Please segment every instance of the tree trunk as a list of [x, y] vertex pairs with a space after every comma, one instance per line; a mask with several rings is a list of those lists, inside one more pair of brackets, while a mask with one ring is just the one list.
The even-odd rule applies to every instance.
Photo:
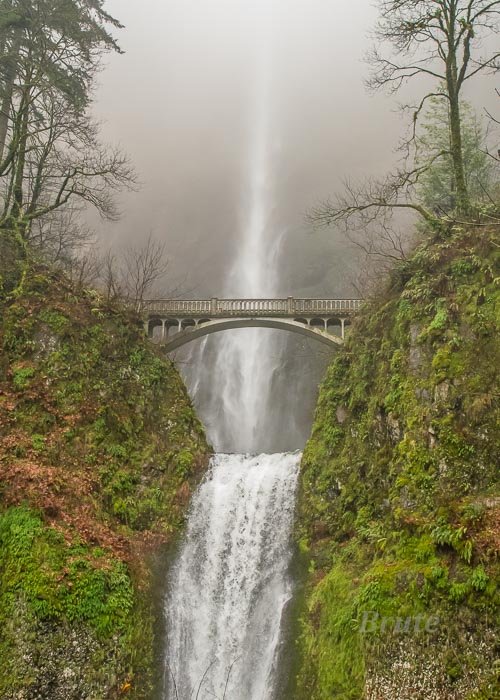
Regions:
[[14, 229], [23, 238], [27, 238], [28, 227], [27, 222], [23, 215], [24, 195], [25, 173], [28, 139], [30, 100], [30, 87], [26, 87], [21, 100], [19, 113], [20, 119], [20, 130], [19, 141], [17, 149], [17, 157], [13, 168], [11, 189], [12, 195], [12, 203], [8, 219], [11, 221]]
[[20, 40], [16, 39], [13, 43], [11, 51], [11, 55], [6, 62], [6, 67], [4, 81], [4, 87], [1, 94], [0, 111], [0, 163], [2, 160], [6, 143], [10, 115], [10, 111], [13, 94], [15, 79], [16, 79], [18, 58], [20, 49]]
[[26, 248], [24, 240], [11, 229], [2, 227], [0, 230], [0, 298], [16, 289], [22, 279], [25, 268], [26, 260]]
[[4, 89], [0, 106], [0, 162], [2, 161], [7, 135], [11, 101], [13, 92], [13, 83], [9, 82]]
[[453, 180], [455, 185], [456, 197], [456, 209], [460, 214], [465, 215], [469, 212], [470, 206], [467, 183], [466, 181], [463, 154], [462, 136], [460, 107], [458, 95], [450, 96], [450, 131], [451, 153], [453, 168]]
[[450, 144], [451, 156], [453, 171], [453, 176], [456, 192], [456, 210], [461, 215], [467, 215], [470, 210], [470, 205], [463, 158], [462, 131], [460, 108], [460, 91], [458, 78], [456, 36], [455, 31], [458, 11], [456, 2], [451, 2], [448, 30], [448, 54], [446, 64], [446, 85], [450, 106], [449, 112]]

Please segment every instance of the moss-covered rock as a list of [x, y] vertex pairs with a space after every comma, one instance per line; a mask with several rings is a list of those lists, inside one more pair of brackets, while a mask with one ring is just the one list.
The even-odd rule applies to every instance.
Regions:
[[123, 697], [150, 698], [153, 683], [154, 621], [150, 559], [160, 546], [172, 539], [181, 528], [191, 489], [203, 473], [210, 451], [184, 386], [175, 368], [144, 338], [140, 319], [104, 303], [95, 292], [78, 292], [61, 276], [42, 268], [28, 269], [21, 293], [0, 299], [0, 698], [9, 699], [75, 700]]
[[498, 369], [500, 365], [498, 243], [493, 230], [457, 231], [445, 241], [426, 242], [395, 273], [393, 287], [365, 306], [344, 349], [333, 362], [321, 389], [313, 432], [303, 457], [298, 538], [311, 563], [299, 643], [301, 661], [295, 678], [295, 699], [458, 700], [499, 697], [494, 630], [498, 621], [498, 599], [500, 499], [498, 495], [499, 457]]

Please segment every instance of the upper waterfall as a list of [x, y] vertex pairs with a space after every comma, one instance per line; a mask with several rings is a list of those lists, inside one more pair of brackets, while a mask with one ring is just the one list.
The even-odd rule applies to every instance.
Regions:
[[[239, 329], [213, 339], [210, 354], [205, 352], [206, 342], [202, 343], [200, 349], [193, 351], [189, 362], [196, 370], [192, 383], [189, 370], [187, 378], [196, 398], [201, 393], [204, 397], [200, 411], [206, 417], [210, 439], [218, 451], [255, 452], [272, 449], [273, 405], [270, 389], [274, 375], [282, 362], [281, 351], [283, 339], [267, 329]], [[242, 185], [239, 241], [236, 253], [221, 292], [227, 296], [278, 296], [279, 277], [277, 264], [280, 238], [272, 224], [271, 217], [273, 206], [273, 139], [272, 4], [257, 3], [256, 24], [256, 51], [253, 78], [250, 82], [247, 174]], [[276, 422], [275, 435], [280, 430]]]

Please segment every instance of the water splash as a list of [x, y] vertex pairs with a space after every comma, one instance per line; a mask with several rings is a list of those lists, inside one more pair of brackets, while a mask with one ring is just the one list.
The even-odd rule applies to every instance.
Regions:
[[167, 603], [169, 649], [166, 681], [170, 699], [189, 700], [196, 697], [200, 700], [260, 700], [273, 697], [275, 673], [284, 608], [291, 597], [292, 587], [287, 571], [290, 560], [290, 536], [293, 518], [294, 498], [300, 457], [298, 453], [251, 456], [243, 455], [218, 455], [214, 457], [209, 474], [193, 499], [185, 542], [172, 574], [172, 587]]

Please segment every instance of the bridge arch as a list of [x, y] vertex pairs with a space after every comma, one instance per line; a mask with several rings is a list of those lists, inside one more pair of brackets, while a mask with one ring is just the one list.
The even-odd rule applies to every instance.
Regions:
[[163, 344], [163, 348], [167, 354], [194, 340], [218, 332], [239, 328], [268, 328], [288, 331], [310, 338], [333, 348], [343, 345], [342, 338], [328, 333], [324, 330], [293, 320], [274, 318], [232, 318], [228, 319], [213, 320], [194, 326], [192, 325], [174, 335]]

